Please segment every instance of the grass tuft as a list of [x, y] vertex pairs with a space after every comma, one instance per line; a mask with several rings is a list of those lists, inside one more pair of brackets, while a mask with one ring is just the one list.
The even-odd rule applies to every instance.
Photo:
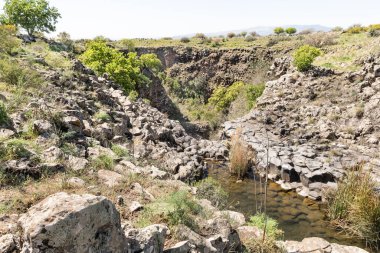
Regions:
[[231, 138], [230, 159], [230, 173], [233, 174], [237, 175], [238, 178], [243, 178], [247, 172], [249, 168], [249, 154], [250, 152], [248, 147], [246, 143], [242, 140], [241, 133], [242, 129], [237, 129], [235, 133]]

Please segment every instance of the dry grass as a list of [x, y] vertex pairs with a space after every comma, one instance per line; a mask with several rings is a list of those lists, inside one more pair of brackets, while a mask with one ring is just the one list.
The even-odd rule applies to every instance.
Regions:
[[380, 244], [380, 196], [374, 191], [376, 184], [368, 173], [363, 172], [362, 165], [350, 170], [344, 180], [338, 184], [338, 188], [336, 191], [329, 194], [327, 199], [328, 203], [328, 215], [334, 225], [351, 235], [364, 239], [367, 244], [378, 249]]
[[231, 174], [237, 175], [238, 178], [243, 178], [247, 172], [249, 168], [250, 162], [249, 164], [250, 151], [247, 144], [245, 142], [242, 138], [242, 129], [238, 128], [234, 134], [231, 138], [230, 159], [230, 165], [229, 169]]

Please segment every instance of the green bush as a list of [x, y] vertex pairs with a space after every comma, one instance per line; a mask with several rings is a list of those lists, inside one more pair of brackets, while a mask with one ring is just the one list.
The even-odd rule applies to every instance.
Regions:
[[43, 82], [40, 76], [37, 71], [33, 70], [27, 66], [21, 65], [16, 60], [12, 60], [8, 58], [0, 59], [0, 81], [4, 82], [10, 85], [21, 87], [39, 87]]
[[220, 87], [216, 88], [211, 96], [208, 101], [210, 104], [216, 106], [216, 108], [220, 111], [227, 109], [230, 105], [238, 96], [245, 84], [242, 82], [235, 82], [235, 83], [228, 87]]
[[143, 213], [139, 217], [136, 225], [140, 227], [144, 227], [151, 224], [160, 222], [165, 223], [169, 223], [170, 226], [175, 226], [181, 224], [185, 225], [189, 227], [194, 230], [198, 230], [195, 221], [194, 216], [199, 214], [202, 210], [202, 208], [193, 198], [190, 193], [186, 191], [181, 190], [171, 194], [164, 198], [159, 199], [145, 207]]
[[293, 27], [290, 27], [285, 30], [285, 31], [288, 35], [292, 35], [296, 33], [297, 31], [297, 29]]
[[113, 170], [114, 166], [114, 161], [112, 157], [103, 154], [103, 155], [98, 156], [96, 159], [92, 160], [91, 165], [95, 170], [99, 170], [103, 169], [108, 170]]
[[207, 178], [195, 184], [197, 188], [197, 196], [200, 198], [208, 199], [215, 207], [222, 208], [226, 208], [227, 204], [228, 193], [224, 191], [219, 182], [214, 179], [210, 178]]
[[130, 92], [128, 97], [129, 99], [130, 100], [134, 102], [137, 101], [139, 95], [137, 91], [134, 90]]
[[367, 28], [362, 26], [363, 25], [357, 24], [354, 25], [348, 28], [345, 32], [352, 34], [358, 34], [364, 32], [368, 31], [367, 30]]
[[273, 32], [278, 35], [283, 34], [285, 32], [284, 28], [280, 27], [275, 27], [277, 28], [274, 28]]
[[248, 108], [251, 109], [255, 106], [257, 100], [263, 93], [265, 88], [265, 84], [261, 83], [263, 84], [252, 85], [248, 86], [246, 94], [247, 99], [248, 103]]
[[0, 162], [1, 160], [5, 161], [14, 159], [27, 158], [31, 156], [31, 152], [25, 148], [29, 146], [29, 142], [25, 140], [21, 139], [11, 139], [7, 141], [3, 143], [4, 144], [0, 146]]
[[247, 42], [251, 42], [255, 41], [255, 37], [254, 37], [250, 35], [246, 37], [245, 38], [246, 43]]
[[108, 113], [101, 111], [100, 111], [94, 115], [94, 118], [100, 121], [105, 122], [110, 121], [112, 118], [111, 117]]
[[0, 103], [0, 125], [7, 124], [9, 120], [7, 112], [5, 105], [1, 102]]
[[0, 25], [0, 53], [6, 53], [11, 54], [14, 50], [20, 46], [20, 41], [16, 36], [17, 32], [17, 28], [15, 26], [11, 25]]
[[204, 40], [208, 37], [204, 34], [202, 33], [198, 33], [196, 34], [195, 34], [194, 38], [200, 39], [203, 40]]
[[129, 53], [130, 52], [134, 52], [135, 50], [135, 45], [133, 41], [129, 39], [122, 39], [116, 43], [124, 49], [127, 49]]
[[112, 145], [111, 150], [112, 148], [112, 150], [118, 157], [123, 158], [130, 158], [130, 154], [128, 149], [122, 146], [118, 145]]
[[265, 226], [265, 222], [267, 219], [266, 231], [266, 235], [271, 239], [277, 240], [282, 238], [283, 234], [282, 230], [278, 228], [278, 222], [275, 220], [269, 217], [263, 213], [258, 213], [253, 216], [251, 216], [248, 225], [257, 227], [258, 228], [262, 230], [264, 230]]
[[338, 183], [338, 187], [336, 191], [332, 191], [327, 196], [327, 204], [328, 216], [333, 224], [347, 232], [347, 233], [365, 240], [370, 245], [378, 248], [380, 245], [380, 196], [374, 190], [377, 185], [368, 173], [364, 173], [361, 167], [349, 171], [346, 177], [342, 181]]
[[159, 61], [156, 55], [152, 54], [139, 56], [138, 58], [137, 53], [133, 52], [128, 53], [127, 56], [115, 49], [108, 46], [104, 40], [96, 40], [87, 44], [87, 50], [79, 57], [85, 64], [99, 75], [106, 73], [109, 73], [110, 79], [123, 86], [126, 93], [128, 93], [136, 89], [140, 85], [147, 84], [149, 80], [146, 76], [143, 75], [141, 70], [145, 67], [157, 69], [159, 65]]
[[321, 55], [321, 50], [317, 48], [307, 45], [305, 45], [296, 50], [294, 54], [294, 60], [293, 62], [299, 71], [306, 71], [310, 69], [311, 69], [314, 59]]
[[232, 38], [236, 37], [236, 34], [232, 32], [228, 33], [227, 36], [228, 38]]

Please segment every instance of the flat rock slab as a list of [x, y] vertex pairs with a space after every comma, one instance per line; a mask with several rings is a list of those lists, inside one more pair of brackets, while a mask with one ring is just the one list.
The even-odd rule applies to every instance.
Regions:
[[107, 170], [99, 170], [98, 173], [98, 178], [105, 184], [110, 187], [114, 187], [120, 184], [123, 178], [124, 177], [120, 174], [116, 172]]

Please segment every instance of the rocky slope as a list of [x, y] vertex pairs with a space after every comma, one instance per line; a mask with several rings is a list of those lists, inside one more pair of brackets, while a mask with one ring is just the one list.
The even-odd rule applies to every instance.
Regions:
[[380, 134], [380, 58], [371, 57], [367, 61], [360, 72], [348, 73], [335, 73], [331, 71], [317, 70], [304, 74], [298, 72], [291, 67], [289, 58], [277, 59], [272, 68], [273, 74], [277, 75], [279, 79], [268, 82], [263, 95], [257, 103], [257, 108], [243, 118], [225, 123], [222, 136], [230, 137], [240, 128], [242, 132], [242, 137], [255, 152], [255, 163], [262, 172], [268, 162], [270, 177], [287, 189], [296, 189], [299, 194], [315, 199], [321, 198], [323, 190], [330, 187], [335, 187], [337, 182], [345, 173], [347, 169], [356, 165], [362, 163], [365, 169], [371, 172], [375, 180], [380, 180], [380, 148], [379, 144]]

